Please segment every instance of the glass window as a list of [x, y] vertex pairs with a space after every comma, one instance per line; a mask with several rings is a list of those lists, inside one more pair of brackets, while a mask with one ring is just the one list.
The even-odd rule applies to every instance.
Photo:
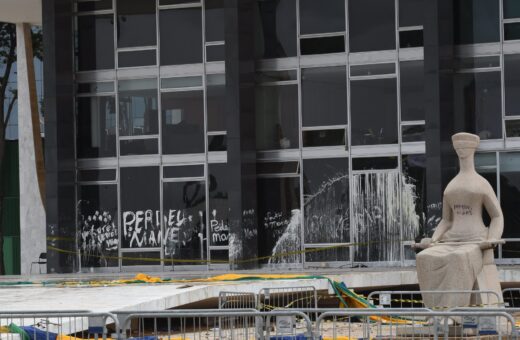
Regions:
[[404, 121], [425, 120], [425, 113], [424, 78], [424, 60], [417, 60], [415, 61], [405, 61], [400, 62], [401, 110], [401, 120]]
[[397, 143], [398, 134], [397, 129], [397, 98], [396, 79], [377, 79], [375, 80], [357, 80], [351, 82], [351, 95], [352, 145], [392, 144]]
[[471, 44], [493, 42], [498, 42], [500, 38], [499, 19], [499, 5], [498, 0], [488, 0], [484, 1], [478, 0], [454, 0], [454, 41], [458, 44]]
[[78, 209], [78, 239], [81, 255], [81, 263], [82, 267], [111, 267], [118, 266], [119, 232], [118, 222], [117, 185], [84, 185], [79, 187], [77, 207]]
[[454, 92], [455, 116], [456, 126], [463, 127], [468, 132], [478, 134], [481, 139], [493, 139], [502, 138], [501, 90], [501, 85], [500, 72], [481, 72], [477, 73], [460, 73], [455, 75], [454, 80]]
[[225, 75], [221, 74], [214, 75], [207, 75], [207, 88], [206, 92], [207, 100], [207, 117], [208, 131], [227, 131], [226, 114], [225, 92], [226, 88], [225, 81]]
[[195, 91], [189, 91], [161, 93], [162, 113], [162, 153], [167, 154], [194, 153], [204, 153], [204, 112], [203, 91], [199, 90]]
[[197, 87], [201, 87], [203, 83], [202, 76], [188, 76], [186, 77], [182, 77], [162, 78], [161, 81], [161, 89], [174, 88]]
[[224, 61], [225, 59], [225, 45], [215, 45], [211, 46], [211, 45], [206, 47], [206, 62]]
[[164, 166], [163, 171], [163, 178], [175, 178], [204, 177], [204, 165], [199, 165], [175, 166]]
[[407, 30], [401, 31], [399, 32], [399, 36], [400, 48], [406, 48], [419, 47], [424, 45], [423, 40], [423, 31], [422, 29], [420, 30]]
[[512, 18], [520, 18], [520, 3], [516, 0], [503, 0], [503, 5], [504, 17], [505, 19]]
[[381, 63], [377, 64], [372, 64], [354, 65], [350, 66], [350, 77], [361, 76], [368, 76], [388, 74], [395, 74], [396, 70], [395, 63]]
[[[206, 249], [207, 233], [206, 229], [205, 188], [205, 181], [186, 181], [184, 182], [168, 182], [163, 184], [163, 206], [165, 223], [164, 250], [165, 258], [189, 260], [204, 260], [206, 257]], [[190, 264], [202, 264], [194, 262]]]
[[284, 85], [282, 86], [261, 86], [257, 87], [255, 104], [256, 104], [256, 129], [257, 149], [261, 150], [298, 148], [299, 144], [298, 129], [298, 85]]
[[225, 41], [225, 19], [224, 17], [225, 13], [224, 0], [205, 0], [205, 33], [206, 31], [205, 40], [208, 41]]
[[160, 54], [161, 65], [174, 65], [196, 63], [202, 63], [202, 26], [201, 7], [195, 8], [184, 8], [160, 11], [160, 39], [161, 43]]
[[145, 139], [123, 140], [120, 141], [120, 156], [138, 155], [151, 154], [158, 154], [158, 142], [156, 138], [152, 139]]
[[327, 0], [326, 5], [320, 1], [310, 0], [300, 0], [300, 34], [313, 34], [320, 33], [341, 32], [345, 31], [345, 0]]
[[342, 146], [346, 145], [346, 138], [345, 129], [326, 129], [322, 130], [312, 130], [302, 131], [303, 141], [303, 147], [311, 147], [334, 146]]
[[330, 67], [302, 69], [301, 73], [302, 81], [302, 104], [303, 126], [317, 126], [338, 125], [347, 123], [347, 100], [346, 77], [346, 70], [345, 66], [340, 66], [336, 67]]
[[[258, 255], [259, 257], [290, 253], [301, 249], [301, 221], [300, 200], [299, 177], [292, 177], [290, 178], [259, 178], [257, 182], [258, 198]], [[259, 260], [262, 263], [277, 264], [278, 263], [296, 263], [301, 262], [301, 254], [292, 254], [283, 256], [275, 256], [268, 259]]]
[[[517, 208], [520, 206], [520, 153], [500, 153], [500, 202], [504, 217], [504, 227], [503, 238], [520, 238], [520, 230], [518, 227], [520, 219], [520, 209]], [[505, 258], [516, 258], [520, 257], [518, 250], [518, 244], [512, 243], [506, 243], [503, 247], [502, 251]]]
[[107, 69], [113, 69], [115, 64], [114, 57], [114, 17], [111, 13], [106, 15], [100, 15], [78, 16], [77, 19], [78, 30], [77, 35], [77, 56], [78, 70], [83, 71]]
[[[121, 263], [123, 267], [138, 266], [148, 266], [152, 265], [157, 266], [161, 265], [161, 253], [157, 251], [153, 251], [149, 252], [145, 251], [143, 252], [134, 252], [122, 253], [122, 259]], [[170, 265], [167, 262], [166, 265]]]
[[119, 48], [143, 46], [151, 46], [156, 45], [156, 0], [117, 0], [117, 13], [118, 21], [117, 42]]
[[112, 9], [112, 0], [95, 0], [91, 1], [77, 2], [77, 7], [78, 11], [90, 11], [103, 10], [107, 10]]
[[296, 31], [296, 0], [258, 0], [258, 18], [256, 24], [256, 31], [255, 47], [257, 58], [280, 58], [296, 56], [297, 52], [296, 47], [297, 32]]
[[129, 67], [136, 67], [143, 66], [156, 65], [156, 50], [146, 50], [142, 51], [138, 51], [118, 52], [118, 68]]
[[274, 82], [283, 81], [298, 80], [297, 70], [283, 70], [279, 71], [263, 70], [260, 71], [256, 71], [255, 76], [255, 81], [258, 83], [267, 83]]
[[424, 17], [424, 10], [425, 0], [399, 0], [399, 27], [419, 26], [423, 25]]
[[337, 53], [341, 53], [345, 52], [345, 37], [342, 35], [338, 36], [326, 37], [308, 38], [302, 39], [301, 38], [300, 43], [301, 54], [304, 55], [322, 54]]
[[209, 229], [210, 245], [222, 246], [223, 245], [228, 245], [229, 231], [229, 210], [228, 203], [229, 177], [227, 164], [223, 163], [223, 164], [208, 164], [209, 178], [209, 209], [210, 227]]
[[114, 97], [82, 97], [77, 99], [78, 114], [77, 115], [77, 148], [78, 158], [116, 157], [116, 110]]
[[395, 8], [394, 1], [388, 0], [349, 0], [349, 26], [350, 48], [350, 52], [358, 52], [395, 49]]
[[122, 80], [118, 82], [119, 90], [119, 127], [120, 135], [125, 136], [132, 136], [154, 134], [158, 133], [157, 79], [142, 79], [140, 80]]
[[367, 170], [390, 169], [396, 169], [398, 166], [398, 161], [397, 157], [364, 157], [360, 158], [352, 158], [352, 169], [357, 171], [362, 170]]
[[82, 170], [78, 171], [78, 180], [81, 181], [115, 181], [117, 176], [116, 171], [115, 169], [100, 169], [98, 170]]
[[160, 198], [159, 194], [160, 190], [159, 167], [130, 167], [130, 168], [120, 168], [120, 175], [121, 223], [123, 224], [121, 237], [122, 243], [122, 248], [146, 248], [159, 247], [162, 239], [160, 229], [161, 220], [160, 217]]
[[520, 137], [520, 120], [507, 120], [505, 121], [506, 133], [506, 137], [511, 138]]
[[402, 141], [403, 143], [408, 142], [414, 142], [425, 141], [425, 125], [423, 124], [416, 124], [412, 125], [403, 125], [402, 128]]
[[508, 23], [504, 24], [504, 40], [508, 41], [509, 40], [520, 40], [520, 23], [516, 22], [517, 23]]
[[349, 183], [348, 158], [334, 158], [332, 159], [309, 159], [303, 161], [304, 216], [305, 216], [304, 230], [305, 244], [328, 243], [344, 243], [349, 242], [350, 238], [349, 233]]
[[520, 55], [504, 55], [504, 64], [505, 98], [505, 115], [520, 115]]
[[227, 149], [227, 135], [225, 134], [219, 134], [215, 135], [209, 135], [208, 138], [208, 151], [212, 152], [213, 151], [226, 151]]
[[112, 81], [107, 81], [109, 82], [105, 82], [83, 83], [78, 83], [77, 86], [77, 92], [80, 93], [95, 93], [114, 92], [114, 82]]

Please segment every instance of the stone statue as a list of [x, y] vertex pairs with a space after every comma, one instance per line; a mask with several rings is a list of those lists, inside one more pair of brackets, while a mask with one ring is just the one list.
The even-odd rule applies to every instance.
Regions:
[[[416, 256], [417, 273], [421, 291], [436, 290], [491, 290], [499, 294], [499, 301], [490, 294], [454, 294], [422, 294], [425, 305], [430, 308], [437, 307], [441, 308], [470, 305], [476, 303], [495, 305], [501, 302], [501, 289], [497, 270], [494, 263], [493, 248], [500, 243], [503, 230], [503, 215], [498, 201], [490, 184], [474, 170], [474, 155], [480, 140], [478, 136], [467, 133], [458, 133], [452, 136], [453, 145], [459, 159], [460, 171], [449, 183], [444, 191], [442, 211], [442, 219], [431, 238], [424, 239], [415, 247], [424, 249]], [[482, 206], [485, 208], [491, 219], [489, 227], [485, 226], [482, 219]]]

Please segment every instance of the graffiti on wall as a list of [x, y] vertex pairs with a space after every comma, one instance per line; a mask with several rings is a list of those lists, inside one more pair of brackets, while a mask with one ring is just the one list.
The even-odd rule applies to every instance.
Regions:
[[79, 233], [79, 237], [82, 266], [108, 266], [109, 261], [109, 257], [117, 256], [118, 246], [118, 229], [109, 211], [100, 210], [88, 215], [81, 215]]
[[267, 230], [282, 231], [272, 250], [271, 257], [268, 262], [269, 264], [296, 263], [300, 262], [301, 254], [298, 253], [301, 246], [301, 213], [299, 209], [292, 209], [290, 218], [286, 218], [283, 213], [279, 212], [274, 213], [268, 212], [264, 218], [264, 228]]

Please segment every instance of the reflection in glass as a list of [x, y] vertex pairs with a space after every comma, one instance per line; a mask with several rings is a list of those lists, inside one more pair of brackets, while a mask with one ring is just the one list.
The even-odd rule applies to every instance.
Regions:
[[345, 52], [345, 37], [342, 35], [338, 36], [326, 37], [308, 38], [302, 39], [301, 38], [300, 43], [301, 54], [304, 55], [322, 54], [335, 53], [340, 53]]
[[206, 198], [205, 193], [205, 185], [204, 181], [187, 181], [185, 182], [168, 182], [163, 184], [163, 207], [165, 223], [164, 230], [164, 250], [165, 258], [189, 260], [203, 260], [207, 257], [206, 243], [207, 245], [206, 215], [205, 202]]
[[455, 75], [454, 80], [454, 89], [455, 119], [459, 126], [464, 126], [465, 131], [479, 135], [481, 139], [493, 139], [502, 138], [501, 89], [501, 85], [500, 72], [492, 72], [468, 73], [460, 73]]
[[227, 135], [225, 134], [220, 134], [216, 135], [209, 135], [208, 138], [208, 151], [212, 152], [213, 151], [226, 151], [227, 149]]
[[168, 10], [161, 10], [159, 14], [160, 26], [160, 39], [161, 43], [160, 52], [160, 61], [161, 65], [174, 65], [196, 63], [202, 63], [202, 24], [201, 7], [195, 8], [183, 8]]
[[156, 0], [117, 0], [117, 16], [118, 20], [117, 37], [117, 44], [119, 48], [143, 46], [151, 46], [156, 45]]
[[200, 153], [204, 152], [204, 114], [203, 91], [199, 90], [195, 91], [189, 91], [161, 93], [162, 113], [162, 153], [167, 154], [194, 153]]
[[256, 54], [257, 58], [280, 58], [296, 56], [296, 41], [297, 37], [296, 26], [296, 0], [258, 0], [258, 14], [256, 22]]
[[261, 150], [298, 148], [299, 144], [298, 131], [298, 85], [284, 85], [282, 86], [261, 86], [257, 87], [255, 103], [256, 105], [256, 127], [257, 149]]
[[224, 17], [225, 13], [224, 0], [205, 0], [205, 41], [225, 41], [225, 19]]
[[111, 267], [118, 266], [118, 258], [119, 240], [118, 236], [119, 230], [118, 224], [117, 185], [84, 185], [79, 187], [77, 207], [78, 207], [78, 242], [81, 254], [81, 265], [83, 268], [88, 267]]
[[300, 0], [299, 4], [300, 6], [300, 34], [311, 34], [322, 33], [341, 32], [345, 31], [345, 0], [327, 0], [326, 5], [320, 1], [310, 0]]
[[347, 123], [347, 101], [346, 78], [346, 70], [345, 66], [340, 66], [336, 67], [330, 67], [302, 69], [301, 73], [302, 81], [302, 112], [303, 126], [315, 126], [338, 125]]
[[357, 80], [351, 82], [351, 95], [352, 145], [394, 144], [397, 143], [398, 134], [397, 131], [397, 98], [396, 79], [378, 79], [376, 80]]
[[403, 143], [408, 142], [414, 142], [425, 141], [425, 125], [423, 124], [419, 124], [415, 125], [406, 125], [402, 126], [402, 141]]
[[506, 136], [507, 138], [511, 138], [520, 137], [520, 120], [506, 120], [505, 122], [506, 132]]
[[157, 266], [161, 265], [161, 254], [157, 251], [153, 251], [149, 252], [145, 251], [146, 252], [135, 252], [123, 253], [121, 254], [122, 258], [121, 262], [123, 267], [138, 266]]
[[[261, 178], [257, 179], [258, 201], [258, 255], [259, 257], [290, 253], [300, 250], [301, 244], [301, 221], [300, 200], [299, 177], [292, 177], [288, 178]], [[272, 264], [285, 263], [297, 263], [301, 262], [301, 254], [291, 254], [284, 256], [278, 256], [267, 259], [260, 260], [261, 263], [268, 263]]]
[[520, 55], [516, 54], [510, 55], [506, 54], [504, 57], [504, 71], [505, 93], [505, 115], [520, 115]]
[[382, 0], [349, 0], [349, 26], [350, 48], [350, 52], [358, 52], [396, 49], [395, 38], [395, 10], [394, 1]]
[[113, 69], [115, 64], [114, 57], [114, 17], [111, 13], [107, 15], [98, 15], [78, 16], [77, 19], [78, 30], [77, 35], [77, 44], [78, 70], [83, 71], [107, 69]]
[[425, 104], [424, 87], [424, 64], [423, 60], [417, 60], [415, 61], [406, 61], [400, 62], [400, 67], [401, 105], [401, 120], [404, 121], [425, 120], [425, 109], [424, 102]]
[[151, 166], [147, 167], [132, 167], [120, 169], [120, 184], [121, 216], [122, 230], [121, 234], [122, 248], [154, 248], [160, 246], [162, 238], [160, 224], [160, 200], [159, 196], [160, 188], [159, 167]]
[[493, 42], [498, 42], [500, 38], [499, 21], [499, 4], [498, 0], [488, 0], [484, 1], [478, 0], [455, 0], [453, 5], [455, 22], [454, 25], [454, 39], [456, 44], [471, 44]]
[[140, 80], [124, 80], [119, 81], [119, 127], [120, 135], [125, 136], [132, 136], [154, 134], [158, 134], [158, 120], [157, 79], [142, 79]]
[[[503, 238], [520, 238], [520, 230], [518, 226], [520, 222], [520, 194], [520, 153], [512, 152], [510, 153], [500, 153], [500, 200], [501, 206], [504, 216], [504, 227]], [[506, 243], [503, 247], [502, 251], [505, 258], [516, 258], [520, 257], [517, 244], [511, 243]]]
[[419, 26], [423, 25], [424, 17], [424, 0], [399, 0], [399, 27]]
[[78, 110], [77, 119], [77, 150], [78, 158], [116, 157], [116, 122], [115, 101], [114, 97], [82, 97], [77, 99]]
[[185, 77], [181, 77], [163, 78], [161, 80], [161, 89], [174, 88], [195, 87], [202, 86], [202, 76], [189, 76]]
[[151, 139], [146, 139], [124, 140], [120, 140], [120, 156], [138, 155], [153, 154], [158, 154], [158, 142], [156, 138]]
[[303, 163], [303, 179], [305, 228], [304, 235], [306, 244], [313, 243], [344, 243], [349, 242], [349, 183], [348, 158], [335, 158], [331, 159], [306, 159]]
[[210, 245], [228, 245], [229, 229], [229, 214], [228, 199], [229, 177], [227, 164], [224, 163], [220, 164], [209, 164], [208, 168], [209, 174], [209, 206], [210, 222], [209, 229]]
[[215, 75], [207, 75], [207, 88], [206, 92], [207, 100], [207, 117], [208, 131], [227, 131], [226, 118], [225, 89], [225, 75], [221, 74], [217, 74]]
[[303, 145], [305, 147], [312, 147], [335, 146], [342, 146], [346, 145], [345, 129], [326, 129], [322, 130], [312, 130], [302, 131]]

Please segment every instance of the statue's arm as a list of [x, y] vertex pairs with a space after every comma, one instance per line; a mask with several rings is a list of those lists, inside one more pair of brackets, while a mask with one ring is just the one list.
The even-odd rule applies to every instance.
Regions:
[[451, 207], [444, 197], [443, 199], [442, 214], [442, 218], [433, 235], [432, 236], [432, 242], [437, 242], [441, 240], [443, 235], [451, 228], [453, 219], [453, 213]]
[[501, 239], [503, 231], [504, 225], [504, 220], [502, 211], [498, 200], [493, 190], [489, 184], [484, 197], [484, 206], [487, 212], [491, 219], [489, 227], [488, 235], [487, 239], [491, 241], [497, 240]]

